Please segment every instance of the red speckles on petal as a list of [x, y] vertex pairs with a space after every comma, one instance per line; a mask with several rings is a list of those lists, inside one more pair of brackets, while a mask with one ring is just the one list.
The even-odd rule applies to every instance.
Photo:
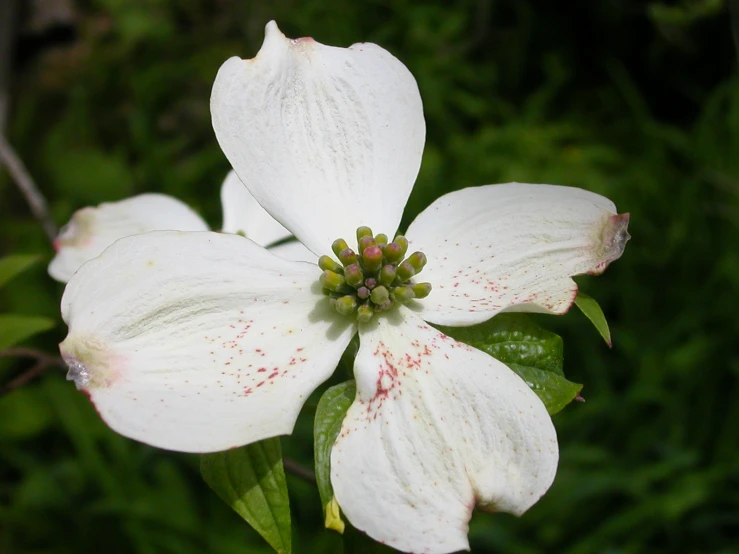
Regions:
[[[297, 367], [308, 362], [308, 357], [299, 355], [307, 349], [301, 346], [295, 349], [292, 355], [288, 352], [279, 352], [275, 355], [281, 362], [282, 366], [278, 365], [271, 367], [238, 361], [246, 357], [254, 361], [254, 356], [261, 358], [274, 358], [275, 354], [264, 347], [264, 331], [255, 332], [259, 327], [254, 320], [241, 318], [224, 327], [230, 333], [218, 335], [205, 334], [204, 338], [213, 348], [210, 352], [212, 362], [218, 364], [218, 358], [222, 357], [220, 374], [224, 380], [233, 379], [239, 386], [237, 396], [243, 397], [254, 393], [256, 389], [265, 390], [285, 377], [296, 378]], [[270, 332], [279, 332], [279, 326], [273, 325]], [[234, 354], [223, 359], [224, 351]], [[294, 332], [290, 329], [282, 333], [290, 335]], [[227, 386], [218, 381], [218, 385], [225, 388]], [[242, 309], [240, 316], [245, 313]], [[255, 342], [260, 346], [254, 347]]]
[[[386, 401], [393, 399], [403, 394], [403, 380], [409, 378], [414, 379], [414, 373], [420, 371], [429, 373], [429, 363], [427, 359], [431, 357], [439, 347], [434, 340], [431, 344], [422, 343], [416, 339], [409, 342], [411, 348], [403, 352], [394, 352], [382, 341], [378, 341], [372, 354], [374, 358], [378, 360], [378, 365], [373, 394], [366, 404], [366, 416], [368, 420], [376, 419], [380, 413]], [[430, 329], [423, 323], [418, 326], [423, 329]], [[440, 335], [446, 339], [446, 335]]]

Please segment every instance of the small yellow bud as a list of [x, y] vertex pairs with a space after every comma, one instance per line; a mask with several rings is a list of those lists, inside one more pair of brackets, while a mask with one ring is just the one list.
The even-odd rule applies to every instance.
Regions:
[[341, 518], [339, 505], [334, 496], [325, 507], [325, 528], [333, 530], [341, 534], [343, 534], [345, 528], [345, 524]]

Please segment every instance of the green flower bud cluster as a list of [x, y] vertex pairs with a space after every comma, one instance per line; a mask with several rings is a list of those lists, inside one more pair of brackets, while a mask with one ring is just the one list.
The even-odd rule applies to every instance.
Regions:
[[406, 257], [409, 244], [404, 236], [398, 234], [392, 242], [388, 242], [388, 236], [383, 234], [374, 235], [370, 227], [359, 227], [356, 233], [358, 248], [356, 252], [350, 248], [345, 240], [337, 239], [332, 245], [332, 250], [339, 262], [330, 256], [324, 255], [319, 258], [318, 265], [323, 271], [319, 281], [333, 308], [342, 315], [355, 315], [358, 321], [367, 322], [378, 312], [387, 311], [399, 304], [403, 304], [415, 299], [425, 298], [431, 291], [431, 283], [414, 283], [413, 279], [421, 272], [427, 261], [426, 256], [421, 252], [415, 252]]

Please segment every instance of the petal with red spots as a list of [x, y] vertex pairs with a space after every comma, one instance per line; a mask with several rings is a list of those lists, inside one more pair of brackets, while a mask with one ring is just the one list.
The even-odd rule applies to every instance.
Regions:
[[187, 452], [206, 452], [222, 450], [291, 432], [299, 411], [309, 394], [333, 372], [356, 327], [330, 309], [315, 282], [315, 265], [284, 260], [240, 236], [214, 233], [157, 232], [122, 239], [81, 269], [68, 284], [62, 302], [62, 313], [70, 332], [59, 348], [73, 370], [70, 375], [90, 396], [103, 419], [118, 433], [155, 446]]
[[621, 256], [628, 238], [628, 214], [617, 215], [615, 204], [598, 194], [571, 187], [511, 183], [467, 188], [442, 196], [419, 215], [406, 232], [412, 249], [424, 251], [428, 260], [422, 278], [433, 285], [432, 294], [418, 303], [423, 319], [445, 325], [470, 325], [482, 322], [502, 311], [543, 312], [561, 314], [569, 309], [577, 295], [577, 284], [570, 278], [578, 274], [602, 272], [609, 263]]
[[405, 552], [446, 553], [468, 548], [467, 535], [469, 518], [475, 505], [490, 510], [522, 514], [542, 496], [554, 479], [558, 457], [556, 433], [544, 406], [521, 378], [499, 361], [432, 328], [405, 307], [360, 328], [361, 346], [354, 365], [358, 393], [346, 416], [331, 455], [332, 481], [336, 498], [351, 523], [375, 539]]

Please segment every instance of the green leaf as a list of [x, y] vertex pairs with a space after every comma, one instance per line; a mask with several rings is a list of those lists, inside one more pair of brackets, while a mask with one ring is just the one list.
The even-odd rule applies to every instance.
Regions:
[[581, 384], [573, 383], [557, 373], [544, 371], [538, 369], [530, 366], [523, 366], [518, 364], [508, 363], [507, 365], [520, 376], [539, 397], [545, 405], [549, 414], [555, 414], [561, 410], [574, 399], [577, 397], [582, 388]]
[[242, 517], [280, 554], [291, 552], [291, 529], [289, 500], [282, 458], [280, 440], [276, 437], [231, 450], [201, 455], [201, 474], [208, 485], [230, 506]]
[[609, 327], [604, 314], [601, 308], [595, 299], [579, 291], [575, 300], [576, 305], [587, 318], [591, 321], [610, 348], [612, 343]]
[[345, 414], [354, 400], [356, 392], [356, 383], [352, 380], [340, 384], [330, 388], [324, 393], [319, 402], [316, 411], [314, 427], [314, 448], [316, 480], [324, 512], [326, 527], [342, 533], [344, 529], [344, 524], [340, 517], [338, 505], [334, 500], [333, 491], [330, 480], [330, 458], [331, 450], [340, 430]]
[[563, 348], [562, 339], [557, 335], [542, 328], [525, 315], [512, 313], [498, 315], [484, 323], [468, 327], [456, 327], [436, 326], [445, 334], [485, 352], [507, 365], [522, 378], [542, 400], [550, 414], [557, 413], [577, 396], [583, 385], [570, 382], [563, 375]]
[[40, 257], [36, 255], [13, 255], [0, 258], [0, 288], [13, 278], [32, 266], [40, 260]]
[[10, 314], [0, 314], [0, 350], [13, 346], [37, 334], [50, 329], [56, 325], [55, 320], [46, 317]]

